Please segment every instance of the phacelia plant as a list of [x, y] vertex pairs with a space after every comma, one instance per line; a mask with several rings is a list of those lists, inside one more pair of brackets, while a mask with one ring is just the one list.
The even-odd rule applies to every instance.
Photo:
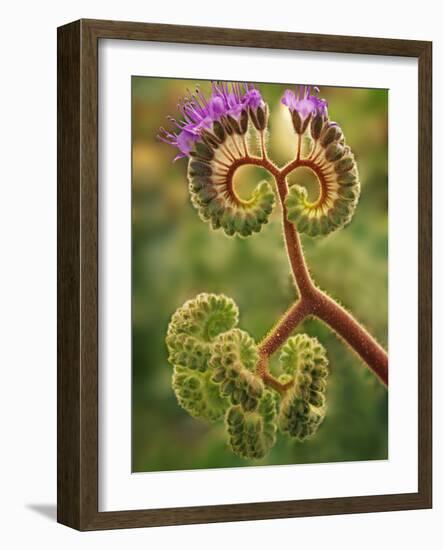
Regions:
[[[179, 403], [193, 417], [213, 422], [224, 419], [230, 446], [233, 452], [244, 458], [263, 458], [275, 443], [277, 429], [300, 442], [314, 435], [325, 417], [327, 383], [329, 371], [326, 350], [318, 340], [306, 334], [291, 335], [301, 322], [311, 316], [323, 321], [352, 348], [387, 387], [388, 380], [388, 354], [353, 317], [314, 283], [305, 261], [300, 238], [301, 233], [311, 237], [322, 236], [341, 229], [350, 222], [359, 200], [360, 184], [356, 161], [339, 125], [329, 119], [326, 101], [317, 96], [318, 90], [305, 85], [284, 93], [282, 103], [288, 108], [296, 137], [294, 160], [279, 168], [269, 157], [266, 145], [269, 109], [258, 89], [250, 84], [213, 83], [209, 98], [199, 90], [179, 104], [182, 120], [171, 119], [176, 128], [173, 133], [161, 128], [160, 139], [178, 148], [176, 159], [187, 158], [190, 198], [202, 220], [229, 236], [248, 237], [262, 230], [274, 208], [277, 196], [282, 214], [283, 231], [289, 262], [299, 297], [259, 344], [246, 332], [238, 328], [239, 314], [236, 304], [227, 296], [202, 293], [179, 308], [171, 318], [166, 339], [170, 362], [173, 367], [172, 384]], [[238, 197], [233, 183], [236, 170], [245, 164], [263, 167], [273, 176], [275, 191], [267, 181], [260, 182], [247, 200]], [[306, 189], [298, 184], [288, 185], [287, 176], [299, 167], [307, 167], [317, 176], [320, 190], [318, 198], [310, 202]], [[269, 358], [281, 348], [280, 361], [283, 373], [278, 379], [269, 371]], [[258, 136], [260, 155], [250, 154], [251, 138]]]

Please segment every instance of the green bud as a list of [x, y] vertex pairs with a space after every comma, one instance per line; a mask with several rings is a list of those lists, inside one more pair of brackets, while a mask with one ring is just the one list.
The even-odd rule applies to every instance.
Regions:
[[[340, 228], [349, 223], [354, 213], [360, 194], [360, 187], [356, 167], [348, 147], [341, 145], [337, 140], [326, 146], [323, 162], [329, 163], [334, 167], [338, 167], [332, 163], [346, 152], [345, 164], [339, 166], [346, 168], [352, 162], [352, 170], [338, 171], [329, 172], [327, 178], [327, 185], [324, 185], [323, 180], [319, 178], [319, 184], [324, 186], [318, 200], [312, 203], [309, 201], [306, 189], [296, 184], [290, 185], [285, 201], [286, 214], [288, 221], [294, 224], [299, 232], [314, 237], [327, 234]], [[338, 130], [335, 126], [331, 126], [323, 136], [327, 142], [329, 135], [336, 135]]]
[[202, 177], [203, 176], [212, 176], [212, 169], [210, 165], [204, 162], [196, 160], [191, 159], [189, 166], [189, 172], [188, 172], [191, 177], [198, 176]]
[[225, 116], [227, 117], [222, 117], [221, 121], [226, 131], [230, 136], [234, 133], [239, 133], [235, 131], [237, 127], [238, 129], [238, 124], [232, 116]]
[[[263, 225], [267, 223], [275, 202], [275, 195], [269, 183], [265, 181], [259, 183], [248, 200], [240, 199], [233, 189], [232, 172], [227, 168], [222, 167], [219, 161], [226, 164], [226, 157], [211, 147], [207, 142], [197, 142], [192, 152], [188, 170], [189, 188], [191, 195], [191, 202], [197, 209], [202, 220], [209, 222], [214, 229], [222, 228], [228, 236], [239, 235], [243, 237], [247, 237], [261, 230]], [[229, 133], [242, 134], [241, 122], [228, 117], [221, 122], [214, 123], [213, 133], [223, 141]], [[234, 139], [228, 135], [228, 139]]]
[[224, 127], [222, 125], [219, 121], [214, 121], [213, 124], [213, 132], [218, 139], [222, 142], [223, 142], [226, 136]]
[[275, 398], [271, 392], [267, 390], [263, 394], [258, 405], [253, 412], [245, 411], [241, 406], [235, 405], [229, 408], [226, 415], [226, 426], [229, 437], [229, 444], [234, 453], [245, 459], [258, 459], [263, 458], [275, 443], [276, 429], [276, 420], [277, 414]]
[[214, 372], [213, 381], [220, 385], [221, 394], [230, 400], [232, 404], [236, 405], [240, 404], [245, 411], [252, 411], [257, 408], [259, 399], [264, 391], [264, 386], [260, 377], [256, 374], [255, 369], [258, 359], [258, 349], [253, 339], [244, 331], [237, 329], [233, 329], [218, 336], [214, 343], [212, 356], [209, 363]]
[[[322, 369], [328, 362], [326, 356], [326, 351], [316, 338], [303, 334], [297, 334], [287, 340], [281, 351], [280, 358], [280, 362], [283, 368], [284, 372], [293, 375], [304, 372], [303, 377], [307, 373], [311, 374], [317, 367], [315, 366], [320, 364]], [[308, 366], [308, 371], [304, 370], [304, 366]]]
[[303, 440], [313, 435], [323, 419], [325, 412], [325, 399], [327, 368], [328, 363], [325, 348], [315, 339], [302, 333], [288, 339], [280, 354], [280, 362], [285, 372], [293, 376], [294, 384], [290, 386], [281, 400], [278, 422], [280, 429], [285, 433], [299, 440]]
[[209, 147], [215, 150], [219, 147], [223, 140], [218, 138], [213, 134], [207, 130], [203, 130], [202, 135], [202, 139], [205, 144]]
[[358, 178], [357, 174], [351, 171], [347, 171], [349, 172], [342, 173], [338, 175], [337, 181], [339, 185], [356, 185], [358, 180]]
[[319, 219], [315, 217], [314, 217], [309, 220], [309, 225], [305, 232], [312, 237], [318, 236], [320, 232], [320, 228]]
[[221, 396], [217, 385], [213, 383], [210, 377], [211, 371], [201, 372], [196, 372], [185, 367], [175, 366], [172, 378], [172, 386], [175, 394], [180, 405], [193, 417], [211, 422], [214, 422], [223, 417], [229, 403]]
[[309, 219], [307, 215], [303, 215], [298, 218], [298, 219], [296, 224], [297, 228], [301, 233], [308, 232], [308, 228], [310, 228], [310, 226]]
[[332, 143], [326, 148], [325, 153], [325, 157], [327, 161], [332, 162], [333, 162], [339, 159], [343, 156], [344, 152], [344, 147], [341, 145], [337, 143]]
[[312, 377], [318, 379], [326, 379], [329, 373], [328, 369], [326, 365], [317, 365], [315, 366], [314, 366], [311, 372]]
[[314, 435], [324, 418], [325, 414], [325, 409], [312, 410], [309, 402], [300, 397], [297, 389], [295, 386], [286, 393], [281, 402], [280, 406], [280, 410], [278, 418], [278, 426], [282, 432], [300, 441], [302, 441]]
[[[306, 190], [299, 185], [291, 185], [285, 199], [286, 212], [288, 221], [294, 224], [299, 232], [314, 237], [321, 235], [326, 235], [343, 227], [351, 220], [357, 204], [360, 192], [357, 167], [354, 157], [350, 149], [346, 144], [341, 128], [335, 123], [325, 119], [320, 116], [315, 116], [310, 123], [310, 134], [317, 143], [315, 147], [316, 154], [309, 160], [315, 164], [318, 171], [318, 182], [322, 189], [317, 200], [310, 202]], [[294, 127], [297, 132], [305, 132], [299, 113], [295, 110], [292, 114]], [[318, 144], [322, 150], [318, 151]], [[350, 187], [351, 191], [344, 189]]]
[[171, 364], [201, 371], [207, 370], [212, 351], [212, 343], [218, 335], [233, 328], [238, 323], [238, 308], [232, 300], [223, 295], [206, 294], [204, 293], [199, 295], [194, 299], [187, 302], [174, 313], [169, 324], [166, 339], [166, 343], [169, 354], [169, 360]]
[[322, 115], [316, 115], [316, 116], [312, 118], [311, 125], [311, 132], [312, 138], [317, 141], [320, 135], [320, 134], [323, 127], [324, 120]]
[[337, 194], [342, 198], [349, 201], [354, 201], [358, 198], [359, 194], [359, 189], [354, 187], [355, 186], [340, 186], [337, 191]]
[[214, 152], [212, 148], [202, 142], [196, 142], [194, 149], [190, 152], [191, 156], [194, 156], [204, 161], [212, 160], [214, 156]]
[[316, 391], [311, 391], [309, 397], [309, 402], [316, 407], [323, 407], [325, 403], [325, 397], [323, 393]]
[[291, 114], [294, 129], [297, 134], [301, 134], [302, 132], [302, 120], [300, 116], [300, 115], [296, 109], [294, 109]]
[[217, 197], [217, 193], [214, 188], [207, 186], [201, 188], [198, 195], [199, 197], [199, 201], [200, 201], [202, 205], [208, 205], [211, 201]]
[[355, 162], [353, 157], [349, 156], [343, 158], [335, 163], [334, 168], [336, 173], [341, 174], [346, 172], [350, 170], [354, 167]]
[[330, 122], [324, 126], [322, 133], [320, 137], [320, 142], [321, 146], [325, 148], [334, 141], [338, 141], [342, 135], [341, 128], [337, 125]]
[[245, 134], [247, 131], [249, 119], [248, 113], [246, 109], [243, 109], [240, 118], [240, 132], [241, 134]]
[[267, 119], [266, 112], [263, 108], [259, 106], [257, 109], [257, 112], [258, 130], [263, 131], [266, 127]]

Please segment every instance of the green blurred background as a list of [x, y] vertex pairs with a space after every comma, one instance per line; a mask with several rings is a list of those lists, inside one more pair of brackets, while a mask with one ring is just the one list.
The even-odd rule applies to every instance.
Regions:
[[[317, 337], [328, 350], [331, 372], [327, 393], [328, 411], [323, 425], [311, 440], [298, 444], [280, 433], [275, 448], [261, 461], [247, 461], [235, 456], [226, 445], [223, 423], [208, 425], [191, 417], [178, 405], [170, 384], [172, 369], [168, 362], [164, 339], [170, 317], [177, 308], [200, 292], [224, 293], [235, 300], [240, 309], [240, 326], [259, 341], [296, 298], [284, 249], [278, 207], [274, 211], [271, 221], [259, 234], [246, 239], [229, 238], [200, 220], [188, 197], [185, 158], [174, 163], [175, 148], [156, 140], [157, 128], [167, 124], [166, 115], [178, 116], [176, 102], [199, 84], [204, 91], [210, 88], [209, 82], [139, 77], [132, 77], [133, 185], [133, 363], [132, 442], [133, 472], [149, 471], [384, 459], [388, 459], [388, 393], [367, 368], [327, 327], [312, 319], [302, 324], [298, 330]], [[357, 158], [362, 184], [361, 199], [352, 222], [345, 229], [319, 239], [304, 238], [303, 243], [311, 272], [320, 286], [349, 309], [386, 348], [388, 339], [388, 91], [381, 90], [322, 87], [320, 95], [329, 101], [329, 117], [339, 123]], [[269, 147], [271, 157], [280, 165], [292, 159], [295, 141], [288, 113], [279, 101], [287, 85], [259, 84], [263, 96], [270, 106]], [[236, 176], [236, 188], [245, 196], [263, 174], [256, 169], [243, 168]], [[298, 172], [291, 176], [291, 181], [301, 176]], [[274, 372], [278, 373], [278, 366], [274, 360]]]

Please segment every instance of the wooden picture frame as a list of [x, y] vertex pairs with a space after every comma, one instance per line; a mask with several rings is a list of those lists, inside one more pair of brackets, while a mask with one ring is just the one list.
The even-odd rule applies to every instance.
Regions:
[[[432, 507], [432, 373], [431, 369], [432, 335], [432, 222], [431, 218], [432, 196], [432, 46], [431, 42], [228, 29], [92, 20], [80, 20], [58, 28], [58, 522], [80, 530], [90, 530], [309, 516], [427, 508]], [[413, 493], [224, 505], [108, 512], [98, 512], [98, 184], [98, 43], [100, 39], [131, 40], [278, 49], [410, 57], [418, 59], [419, 75], [418, 165], [419, 264], [418, 451], [418, 491]]]

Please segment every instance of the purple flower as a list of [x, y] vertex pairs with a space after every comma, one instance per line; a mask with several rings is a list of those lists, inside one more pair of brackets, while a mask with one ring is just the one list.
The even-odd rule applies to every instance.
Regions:
[[194, 145], [200, 138], [204, 130], [211, 130], [213, 123], [226, 116], [231, 116], [238, 120], [244, 110], [250, 109], [255, 110], [259, 107], [263, 107], [264, 103], [260, 91], [251, 84], [243, 83], [228, 83], [224, 82], [218, 83], [213, 82], [209, 99], [197, 88], [196, 92], [180, 102], [178, 108], [184, 120], [179, 121], [171, 117], [169, 119], [177, 129], [174, 133], [160, 127], [159, 139], [178, 148], [179, 153], [174, 160], [188, 156]]
[[[299, 115], [303, 123], [310, 115], [314, 116], [318, 115], [327, 116], [327, 104], [326, 100], [320, 98], [315, 95], [311, 95], [311, 86], [300, 86], [296, 88], [296, 92], [289, 89], [285, 91], [281, 102], [288, 107], [292, 114], [295, 110]], [[318, 93], [318, 88], [314, 87], [314, 93]]]

